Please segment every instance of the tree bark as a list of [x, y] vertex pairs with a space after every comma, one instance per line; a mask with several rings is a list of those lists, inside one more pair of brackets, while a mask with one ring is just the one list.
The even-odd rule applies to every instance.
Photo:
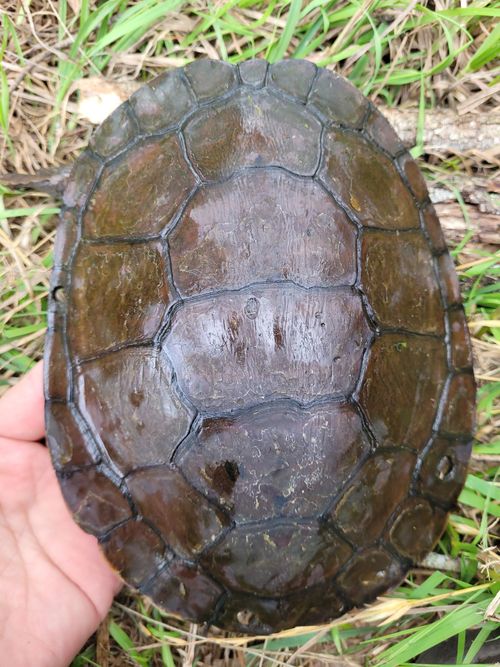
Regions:
[[[458, 154], [473, 154], [490, 162], [496, 162], [500, 157], [500, 113], [491, 112], [482, 114], [470, 113], [462, 116], [452, 111], [445, 109], [425, 110], [423, 129], [423, 143], [424, 151], [429, 154], [447, 155], [451, 153]], [[417, 138], [418, 119], [419, 111], [415, 108], [397, 108], [379, 107], [384, 116], [389, 120], [404, 143], [410, 147], [415, 145]]]
[[[470, 241], [491, 245], [500, 245], [500, 179], [494, 180], [489, 180], [477, 178], [471, 179], [462, 178], [455, 180], [454, 189], [450, 187], [438, 187], [428, 182], [430, 197], [434, 204], [447, 241], [449, 245], [454, 245], [462, 240], [469, 231], [474, 232]], [[457, 201], [456, 192], [460, 193], [463, 201], [463, 207]]]

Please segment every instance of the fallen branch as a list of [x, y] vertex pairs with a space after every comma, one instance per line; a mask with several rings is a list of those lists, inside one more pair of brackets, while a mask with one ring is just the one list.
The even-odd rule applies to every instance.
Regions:
[[[473, 179], [465, 179], [461, 177], [454, 180], [450, 186], [446, 187], [429, 184], [429, 193], [437, 211], [448, 245], [454, 245], [462, 240], [466, 234], [472, 231], [471, 241], [487, 244], [500, 245], [500, 179], [495, 181], [477, 178]], [[457, 200], [457, 192], [464, 202], [462, 206]]]
[[[491, 162], [495, 162], [500, 159], [500, 113], [491, 112], [482, 114], [470, 113], [462, 116], [452, 111], [445, 109], [426, 110], [424, 115], [423, 138], [423, 146], [425, 153], [442, 155], [455, 154], [473, 154], [478, 155]], [[396, 108], [380, 107], [380, 110], [394, 127], [404, 143], [410, 147], [416, 145], [419, 110], [414, 108]]]

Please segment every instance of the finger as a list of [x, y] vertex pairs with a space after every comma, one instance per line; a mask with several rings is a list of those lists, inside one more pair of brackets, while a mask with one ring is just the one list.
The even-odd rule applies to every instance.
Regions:
[[23, 440], [40, 440], [45, 434], [44, 417], [43, 376], [42, 362], [40, 362], [30, 371], [0, 399], [0, 436]]

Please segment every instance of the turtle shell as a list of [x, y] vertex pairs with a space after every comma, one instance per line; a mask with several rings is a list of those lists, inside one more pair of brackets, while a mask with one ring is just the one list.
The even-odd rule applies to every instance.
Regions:
[[46, 350], [47, 438], [64, 497], [81, 527], [97, 536], [107, 558], [127, 582], [170, 612], [240, 632], [261, 633], [329, 620], [393, 587], [437, 541], [464, 482], [474, 422], [475, 388], [469, 339], [453, 265], [420, 171], [385, 118], [345, 79], [305, 61], [226, 63], [204, 60], [164, 74], [141, 88], [101, 125], [72, 170], [57, 235]]

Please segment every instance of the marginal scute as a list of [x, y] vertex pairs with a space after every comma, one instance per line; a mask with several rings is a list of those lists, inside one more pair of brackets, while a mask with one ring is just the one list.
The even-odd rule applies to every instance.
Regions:
[[47, 321], [47, 325], [50, 330], [58, 330], [63, 331], [65, 318], [67, 309], [67, 304], [68, 288], [71, 278], [71, 271], [69, 267], [62, 265], [55, 265], [52, 270], [50, 277], [50, 291], [51, 301], [48, 306]]
[[319, 159], [321, 126], [318, 121], [296, 103], [279, 99], [266, 90], [240, 90], [230, 101], [202, 109], [190, 120], [185, 129], [185, 135], [188, 152], [194, 165], [206, 180], [215, 180], [228, 176], [238, 168], [247, 167], [281, 166], [299, 175], [314, 175]]
[[183, 117], [195, 104], [195, 99], [188, 83], [182, 69], [177, 69], [162, 74], [154, 79], [148, 84], [163, 107], [163, 111], [166, 122], [170, 125], [179, 123]]
[[193, 485], [228, 509], [240, 520], [256, 520], [281, 516], [306, 516], [317, 515], [323, 511], [357, 463], [370, 450], [359, 416], [350, 405], [329, 402], [306, 409], [284, 403], [264, 405], [237, 416], [205, 419], [198, 433], [186, 442], [186, 451], [179, 462], [185, 475]]
[[181, 120], [195, 104], [194, 98], [180, 70], [165, 73], [157, 77], [134, 93], [130, 99], [130, 103], [135, 113], [142, 130], [148, 132], [156, 132], [178, 124]]
[[110, 158], [117, 154], [127, 146], [135, 138], [137, 130], [136, 125], [129, 111], [128, 102], [125, 102], [109, 116], [97, 129], [94, 133], [90, 141], [91, 148], [99, 155], [104, 158]]
[[75, 209], [66, 209], [61, 212], [54, 245], [53, 256], [54, 267], [66, 267], [71, 259], [71, 254], [77, 240], [78, 232], [78, 223]]
[[132, 109], [133, 109], [141, 130], [148, 132], [152, 132], [163, 127], [165, 123], [162, 112], [162, 106], [149, 85], [143, 85], [130, 97], [129, 102]]
[[405, 154], [398, 158], [398, 163], [408, 182], [411, 190], [416, 198], [418, 202], [423, 202], [428, 196], [427, 186], [420, 170], [419, 169], [417, 164], [407, 151]]
[[341, 590], [353, 604], [358, 605], [372, 601], [378, 594], [397, 584], [403, 576], [401, 565], [383, 549], [374, 547], [356, 554], [347, 568], [338, 578], [338, 583]]
[[467, 464], [470, 457], [472, 444], [437, 436], [425, 456], [420, 469], [417, 487], [420, 493], [427, 495], [443, 503], [448, 507], [452, 507], [456, 501], [465, 481], [467, 470]]
[[285, 524], [272, 527], [261, 526], [248, 528], [236, 526], [224, 540], [202, 557], [202, 562], [217, 579], [227, 585], [231, 590], [251, 592], [266, 596], [274, 596], [315, 585], [334, 576], [351, 554], [351, 548], [338, 537], [317, 524], [305, 525]]
[[423, 220], [423, 227], [430, 241], [433, 251], [437, 253], [441, 253], [447, 249], [446, 241], [436, 212], [432, 204], [428, 204], [422, 209], [421, 213]]
[[461, 303], [460, 287], [453, 260], [450, 254], [446, 251], [437, 258], [437, 261], [440, 275], [442, 292], [444, 298], [447, 306], [456, 305]]
[[449, 310], [447, 314], [448, 318], [448, 322], [451, 356], [451, 365], [454, 369], [469, 368], [473, 365], [472, 348], [465, 315], [462, 307], [457, 309]]
[[303, 60], [283, 60], [270, 66], [268, 81], [268, 86], [276, 88], [292, 96], [305, 103], [312, 85], [317, 69], [313, 63]]
[[345, 609], [345, 605], [331, 583], [323, 583], [314, 587], [296, 592], [280, 598], [261, 598], [249, 593], [232, 593], [224, 602], [223, 606], [214, 622], [215, 625], [235, 632], [255, 634], [264, 634], [290, 627], [323, 623], [334, 617], [340, 616]]
[[393, 453], [386, 453], [369, 458], [361, 470], [349, 484], [346, 491], [337, 504], [331, 515], [334, 522], [340, 528], [350, 541], [359, 546], [365, 546], [375, 541], [381, 534], [388, 520], [399, 504], [407, 494], [416, 457], [408, 451], [401, 450]]
[[191, 63], [184, 68], [184, 73], [189, 80], [199, 102], [204, 102], [223, 95], [236, 86], [237, 82], [236, 70], [231, 64], [217, 60], [201, 59]]
[[54, 402], [46, 406], [45, 417], [47, 436], [47, 443], [50, 450], [52, 461], [56, 471], [71, 467], [89, 466], [96, 462], [95, 446], [91, 441], [91, 435], [83, 429], [82, 422], [78, 420], [73, 407], [65, 403]]
[[363, 312], [360, 298], [349, 290], [302, 289], [287, 285], [271, 285], [239, 292], [224, 292], [200, 301], [186, 302], [173, 314], [171, 328], [162, 346], [174, 366], [181, 389], [198, 409], [222, 411], [256, 404], [269, 399], [289, 397], [303, 404], [323, 397], [333, 395], [345, 396], [354, 389], [359, 373], [363, 353], [371, 334]]
[[476, 387], [474, 377], [471, 373], [454, 375], [447, 389], [446, 398], [443, 411], [443, 417], [440, 424], [440, 431], [456, 435], [470, 435], [474, 432], [475, 418], [474, 400]]
[[233, 289], [243, 287], [251, 282], [289, 280], [305, 287], [343, 285], [352, 284], [356, 278], [355, 228], [343, 211], [317, 183], [300, 179], [282, 171], [251, 170], [220, 184], [203, 186], [193, 197], [178, 224], [169, 237], [169, 243], [174, 281], [181, 295], [189, 296], [226, 288]]
[[391, 160], [357, 134], [331, 129], [325, 136], [324, 162], [319, 174], [326, 187], [348, 207], [362, 224], [369, 227], [377, 227], [385, 229], [401, 230], [419, 228], [419, 216], [412, 197]]
[[88, 151], [84, 151], [74, 163], [63, 194], [63, 202], [65, 206], [79, 208], [84, 205], [94, 184], [97, 179], [101, 166], [101, 162]]
[[[68, 274], [66, 269], [54, 267], [50, 279], [49, 301], [47, 311], [47, 333], [49, 336], [54, 332], [58, 332], [63, 336], [65, 327], [67, 306], [67, 292]], [[45, 356], [49, 352], [45, 350]]]
[[370, 421], [379, 446], [396, 446], [405, 445], [415, 450], [423, 450], [430, 436], [446, 374], [445, 351], [444, 343], [438, 339], [400, 334], [385, 334], [375, 340], [371, 349], [360, 394], [360, 401]]
[[64, 498], [76, 521], [84, 530], [98, 536], [103, 534], [121, 522], [127, 520], [131, 515], [130, 507], [122, 491], [107, 477], [95, 468], [87, 468], [74, 472], [69, 475], [63, 474], [59, 476], [59, 480]]
[[69, 375], [67, 365], [68, 364], [64, 347], [64, 334], [60, 327], [54, 330], [48, 330], [47, 334], [44, 358], [45, 388], [45, 395], [46, 399], [55, 399], [66, 400], [69, 392]]
[[237, 632], [256, 634], [266, 634], [287, 627], [298, 625], [298, 620], [307, 605], [303, 592], [300, 599], [293, 598], [259, 598], [252, 594], [232, 593], [225, 602], [213, 624]]
[[332, 72], [322, 69], [315, 80], [308, 99], [308, 104], [319, 110], [328, 121], [354, 128], [358, 128], [362, 126], [368, 103], [366, 97], [344, 78]]
[[439, 286], [435, 272], [433, 257], [424, 238], [420, 232], [402, 234], [398, 235], [366, 230], [362, 238], [362, 287], [381, 327], [389, 327], [400, 328], [421, 333], [444, 334], [444, 314]]
[[369, 115], [364, 126], [365, 131], [371, 140], [383, 149], [393, 156], [404, 150], [404, 145], [388, 120], [375, 107], [371, 106]]
[[178, 208], [195, 185], [195, 179], [184, 158], [177, 137], [173, 134], [158, 139], [143, 141], [125, 154], [116, 162], [106, 167], [93, 194], [83, 219], [83, 237], [94, 239], [118, 237], [141, 237], [159, 234], [171, 221]]
[[177, 445], [187, 433], [194, 415], [189, 408], [178, 396], [172, 383], [172, 372], [166, 365], [164, 357], [151, 348], [132, 347], [124, 349], [85, 363], [80, 367], [78, 379], [78, 395], [80, 409], [112, 458], [124, 473], [141, 466], [168, 463]]
[[160, 567], [168, 556], [164, 543], [153, 530], [142, 521], [136, 520], [130, 520], [111, 531], [100, 543], [101, 548], [111, 564], [125, 581], [136, 588], [147, 582]]
[[93, 355], [127, 342], [141, 342], [152, 338], [157, 331], [170, 298], [166, 277], [166, 265], [159, 242], [134, 244], [120, 243], [105, 245], [80, 245], [73, 267], [73, 283], [70, 290], [70, 300], [68, 310], [68, 339], [72, 352], [81, 357]]
[[208, 622], [213, 615], [216, 605], [223, 592], [221, 588], [198, 567], [175, 561], [163, 569], [148, 585], [142, 588], [141, 592], [151, 598], [159, 605], [171, 613], [178, 614], [199, 623]]
[[169, 547], [176, 553], [188, 559], [192, 559], [218, 536], [228, 524], [226, 516], [219, 510], [208, 502], [203, 496], [187, 483], [179, 471], [170, 466], [149, 467], [127, 476], [127, 484], [142, 515], [156, 527]]
[[238, 64], [238, 66], [240, 77], [244, 85], [249, 85], [255, 87], [261, 87], [264, 83], [268, 67], [268, 62], [263, 59], [252, 59]]
[[330, 583], [326, 583], [317, 588], [307, 591], [303, 591], [286, 599], [292, 602], [294, 600], [296, 605], [300, 605], [300, 601], [303, 600], [302, 606], [306, 607], [305, 611], [300, 615], [295, 624], [301, 626], [323, 624], [334, 618], [341, 616], [347, 610], [346, 605], [340, 596], [337, 589]]
[[432, 506], [426, 499], [414, 497], [408, 499], [400, 506], [399, 511], [389, 531], [390, 540], [393, 546], [403, 557], [408, 558], [415, 562], [419, 562], [433, 547], [444, 530], [446, 519], [446, 513], [438, 508]]

